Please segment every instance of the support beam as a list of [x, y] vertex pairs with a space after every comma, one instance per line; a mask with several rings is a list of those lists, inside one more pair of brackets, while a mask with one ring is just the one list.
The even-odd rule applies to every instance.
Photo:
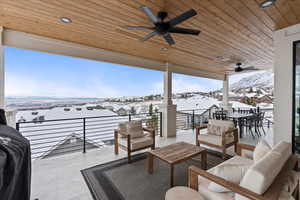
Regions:
[[5, 76], [4, 59], [4, 52], [3, 35], [4, 31], [3, 27], [0, 26], [0, 108], [4, 109], [5, 105]]
[[231, 111], [232, 107], [232, 104], [229, 103], [229, 89], [230, 91], [229, 84], [229, 79], [228, 75], [225, 75], [223, 82], [223, 87], [222, 91], [223, 95], [223, 100], [220, 106], [225, 110], [230, 111]]
[[171, 65], [170, 63], [166, 63], [166, 70], [164, 73], [164, 98], [163, 103], [161, 106], [162, 115], [163, 119], [163, 136], [167, 138], [172, 137], [176, 137], [176, 105], [173, 105], [172, 100], [172, 76]]

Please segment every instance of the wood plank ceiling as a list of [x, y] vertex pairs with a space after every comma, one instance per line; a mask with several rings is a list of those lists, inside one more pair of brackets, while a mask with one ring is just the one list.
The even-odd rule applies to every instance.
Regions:
[[[155, 60], [174, 63], [187, 67], [223, 74], [225, 70], [234, 67], [234, 62], [239, 60], [259, 68], [271, 68], [273, 64], [273, 31], [300, 23], [300, 0], [277, 0], [276, 5], [263, 9], [259, 8], [259, 4], [264, 0], [142, 0], [23, 0], [0, 0], [0, 26], [19, 31], [82, 44]], [[171, 47], [167, 45], [163, 39], [157, 37], [143, 43], [137, 41], [147, 34], [147, 31], [128, 31], [119, 27], [127, 25], [152, 25], [144, 14], [138, 8], [142, 5], [148, 5], [155, 13], [161, 10], [167, 11], [170, 19], [191, 8], [197, 11], [198, 15], [181, 24], [180, 26], [203, 30], [199, 36], [179, 35], [173, 34], [176, 44]], [[73, 23], [65, 24], [58, 21], [61, 16], [71, 18]], [[225, 61], [221, 58], [229, 58], [229, 61]], [[169, 48], [162, 52], [161, 48]]]

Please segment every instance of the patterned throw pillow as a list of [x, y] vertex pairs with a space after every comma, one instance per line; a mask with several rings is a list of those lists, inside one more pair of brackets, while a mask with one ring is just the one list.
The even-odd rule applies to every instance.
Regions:
[[222, 132], [221, 134], [220, 127], [215, 125], [209, 124], [208, 123], [207, 128], [208, 134], [214, 135], [221, 136]]
[[143, 137], [142, 136], [144, 135], [143, 131], [142, 122], [141, 120], [137, 120], [135, 121], [131, 121], [128, 123], [127, 130], [129, 135], [130, 133], [131, 138]]

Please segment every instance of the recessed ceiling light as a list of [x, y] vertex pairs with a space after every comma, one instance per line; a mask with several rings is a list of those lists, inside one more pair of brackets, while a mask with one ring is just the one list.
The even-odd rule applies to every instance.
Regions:
[[260, 4], [260, 8], [266, 8], [275, 4], [276, 0], [267, 0], [265, 1]]
[[164, 47], [160, 49], [162, 50], [160, 51], [167, 51], [169, 49], [165, 47]]
[[68, 23], [72, 23], [72, 20], [69, 18], [65, 17], [61, 17], [60, 20], [62, 22], [68, 24]]

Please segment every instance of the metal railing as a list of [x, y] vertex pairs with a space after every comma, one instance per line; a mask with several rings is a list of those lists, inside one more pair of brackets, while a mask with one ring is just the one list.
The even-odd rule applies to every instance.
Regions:
[[212, 108], [205, 109], [185, 110], [181, 110], [177, 111], [176, 120], [176, 125], [177, 130], [188, 130], [193, 129], [193, 131], [196, 127], [208, 122], [208, 120], [212, 118], [212, 114], [216, 109], [216, 107], [210, 107]]
[[[221, 109], [214, 106], [213, 107], [206, 109], [186, 110], [181, 110], [177, 111], [176, 118], [176, 125], [177, 130], [194, 130], [196, 127], [208, 122], [208, 120], [213, 118], [213, 113], [218, 110], [220, 110]], [[261, 112], [265, 112], [264, 121], [264, 125], [268, 127], [269, 129], [273, 124], [273, 120], [272, 122], [273, 116], [273, 108], [268, 108], [266, 109], [260, 109]]]
[[118, 128], [119, 123], [135, 120], [142, 120], [143, 126], [150, 127], [154, 127], [158, 135], [162, 136], [162, 112], [158, 112], [152, 114], [146, 113], [131, 115], [121, 115], [92, 117], [76, 118], [60, 119], [37, 121], [20, 122], [16, 123], [16, 129], [31, 142], [32, 159], [41, 158], [49, 158], [58, 155], [81, 151], [84, 153], [88, 150], [98, 148], [107, 144], [113, 144], [114, 136], [114, 130]]
[[[84, 153], [88, 150], [98, 148], [107, 144], [113, 144], [114, 136], [114, 129], [118, 128], [119, 123], [135, 120], [142, 120], [143, 126], [150, 127], [155, 127], [156, 133], [162, 136], [162, 112], [158, 112], [152, 114], [146, 113], [131, 115], [121, 115], [90, 117], [79, 118], [59, 119], [38, 121], [18, 122], [16, 125], [17, 130], [30, 141], [31, 144], [32, 158], [46, 158], [62, 154], [81, 151]], [[194, 130], [196, 127], [208, 122], [209, 119], [213, 118], [213, 113], [219, 108], [215, 107], [212, 107], [207, 109], [185, 110], [179, 110], [176, 114], [176, 118], [177, 130]], [[270, 115], [265, 115], [265, 126], [270, 127], [273, 123], [271, 119], [272, 115], [273, 109], [261, 109], [261, 111], [270, 112]]]

